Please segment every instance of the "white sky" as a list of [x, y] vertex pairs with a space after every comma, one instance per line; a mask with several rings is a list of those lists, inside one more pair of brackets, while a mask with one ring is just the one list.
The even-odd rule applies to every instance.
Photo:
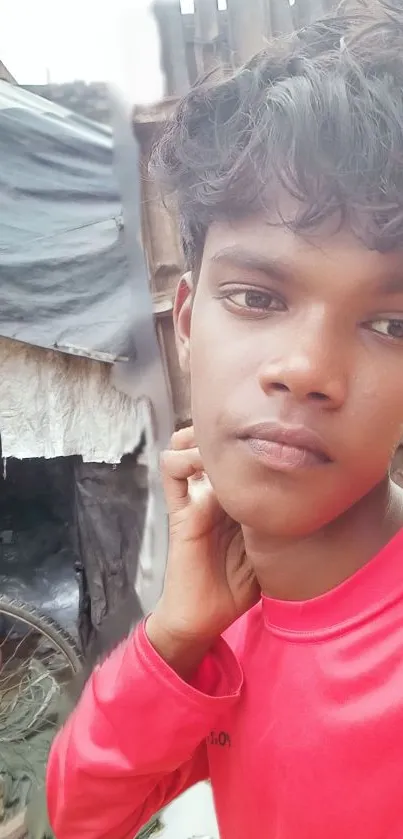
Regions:
[[[136, 56], [131, 62], [138, 61], [144, 89], [155, 87], [155, 80], [149, 77], [158, 74], [158, 58], [153, 25], [146, 18], [149, 0], [69, 0], [65, 3], [58, 0], [0, 0], [1, 15], [0, 36], [0, 58], [20, 84], [40, 84], [46, 82], [48, 73], [52, 82], [79, 80], [91, 81], [96, 80], [109, 81], [116, 76], [116, 65], [122, 58], [121, 54], [129, 50], [129, 45], [124, 15], [130, 14], [130, 50]], [[128, 43], [122, 45], [122, 39]]]
[[[132, 92], [136, 101], [148, 101], [159, 97], [160, 86], [158, 48], [155, 39], [155, 26], [146, 13], [151, 0], [54, 0], [0, 0], [0, 58], [20, 84], [46, 84], [48, 74], [52, 82], [79, 80], [90, 81], [94, 80], [113, 81], [123, 72], [135, 79], [136, 89]], [[194, 0], [179, 0], [184, 14], [194, 11]], [[226, 0], [217, 0], [218, 8], [226, 8]], [[292, 6], [295, 0], [288, 0]]]
[[48, 70], [53, 81], [57, 82], [78, 79], [103, 79], [108, 70], [105, 52], [108, 28], [107, 23], [110, 13], [106, 4], [95, 0], [70, 0], [66, 3], [55, 0], [1, 0], [0, 57], [19, 83], [45, 83]]
[[[113, 66], [116, 62], [116, 43], [123, 37], [122, 32], [125, 28], [121, 21], [122, 11], [129, 9], [133, 20], [143, 13], [151, 0], [69, 0], [65, 3], [58, 0], [0, 0], [1, 19], [0, 30], [0, 58], [20, 84], [46, 84], [48, 73], [52, 82], [79, 80], [91, 81], [96, 80], [109, 81], [114, 74]], [[131, 25], [132, 50], [136, 45], [136, 50], [144, 57], [148, 57], [149, 47], [147, 27], [139, 23], [134, 29]], [[184, 14], [194, 11], [194, 0], [179, 0]], [[218, 8], [226, 6], [225, 0], [218, 0]], [[117, 39], [114, 31], [117, 25], [120, 31]]]

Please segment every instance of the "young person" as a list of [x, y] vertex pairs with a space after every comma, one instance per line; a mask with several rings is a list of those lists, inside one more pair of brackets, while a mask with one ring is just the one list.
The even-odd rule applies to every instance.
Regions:
[[176, 434], [162, 464], [170, 521], [170, 546], [165, 588], [156, 610], [93, 674], [76, 709], [53, 746], [48, 769], [48, 797], [51, 820], [57, 839], [131, 839], [152, 814], [195, 782], [211, 777], [222, 839], [351, 839], [401, 839], [403, 830], [403, 496], [388, 475], [403, 429], [403, 25], [398, 13], [360, 22], [343, 18], [319, 24], [270, 47], [229, 80], [200, 84], [184, 99], [153, 157], [156, 170], [177, 198], [192, 279], [180, 283], [174, 310], [180, 363], [191, 374], [194, 429]]

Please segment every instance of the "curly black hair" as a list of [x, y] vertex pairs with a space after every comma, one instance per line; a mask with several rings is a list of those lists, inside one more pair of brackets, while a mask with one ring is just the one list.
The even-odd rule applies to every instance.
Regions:
[[189, 268], [199, 266], [208, 227], [213, 221], [243, 217], [254, 212], [279, 211], [275, 201], [283, 190], [297, 200], [298, 211], [290, 218], [282, 218], [282, 223], [299, 232], [313, 228], [326, 218], [336, 215], [370, 248], [385, 251], [403, 246], [403, 0], [362, 0], [358, 5], [345, 0], [342, 10], [336, 17], [322, 20], [289, 37], [276, 40], [235, 73], [216, 82], [212, 76], [198, 83], [181, 101], [152, 154], [151, 169], [167, 193], [175, 196]]

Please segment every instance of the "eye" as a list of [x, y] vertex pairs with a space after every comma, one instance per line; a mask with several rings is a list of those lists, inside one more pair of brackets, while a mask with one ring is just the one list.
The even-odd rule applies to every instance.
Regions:
[[367, 325], [372, 331], [390, 338], [399, 340], [403, 340], [403, 319], [386, 318], [373, 321]]
[[238, 290], [234, 289], [226, 293], [224, 298], [234, 306], [240, 309], [263, 313], [271, 310], [278, 311], [282, 311], [286, 308], [284, 303], [280, 299], [269, 292], [256, 289], [252, 289]]

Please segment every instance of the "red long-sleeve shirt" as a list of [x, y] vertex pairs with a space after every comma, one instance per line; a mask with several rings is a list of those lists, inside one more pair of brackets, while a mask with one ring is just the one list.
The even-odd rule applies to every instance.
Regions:
[[75, 712], [55, 741], [50, 757], [48, 773], [48, 799], [51, 822], [58, 839], [131, 839], [151, 815], [189, 786], [207, 777], [211, 778], [222, 839], [246, 839], [256, 836], [272, 839], [403, 839], [403, 530], [370, 563], [332, 592], [305, 603], [282, 602], [265, 599], [232, 627], [225, 640], [220, 639], [204, 661], [191, 685], [183, 682], [151, 648], [142, 625], [102, 666], [96, 669]]

